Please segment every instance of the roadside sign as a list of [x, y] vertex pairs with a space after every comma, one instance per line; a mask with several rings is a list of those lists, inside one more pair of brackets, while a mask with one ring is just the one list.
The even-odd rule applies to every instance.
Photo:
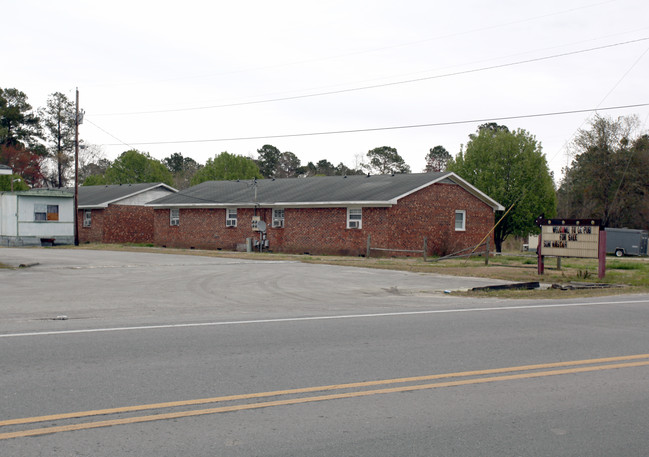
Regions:
[[543, 274], [545, 256], [583, 258], [599, 258], [598, 273], [599, 278], [605, 277], [606, 233], [600, 219], [548, 219], [539, 217], [536, 222], [541, 228], [541, 233], [537, 250], [538, 258], [538, 274]]

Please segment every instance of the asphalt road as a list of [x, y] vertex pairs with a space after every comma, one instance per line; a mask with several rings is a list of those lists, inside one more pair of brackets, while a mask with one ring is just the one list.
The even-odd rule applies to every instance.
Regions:
[[[0, 455], [5, 456], [540, 456], [646, 456], [649, 445], [649, 295], [554, 301], [473, 300], [445, 295], [442, 290], [484, 285], [493, 281], [282, 262], [269, 263], [185, 256], [43, 249], [0, 249], [0, 263], [40, 263], [25, 269], [0, 271]], [[66, 314], [67, 320], [52, 319]]]

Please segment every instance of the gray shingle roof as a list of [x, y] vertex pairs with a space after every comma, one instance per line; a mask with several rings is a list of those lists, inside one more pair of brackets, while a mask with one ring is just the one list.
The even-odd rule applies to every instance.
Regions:
[[[126, 198], [158, 187], [162, 187], [174, 191], [176, 190], [163, 183], [138, 183], [134, 184], [110, 185], [84, 186], [78, 187], [78, 204], [80, 207], [89, 206], [104, 206], [110, 203], [121, 200]], [[67, 188], [66, 191], [73, 192], [74, 188]]]
[[425, 187], [444, 180], [449, 180], [460, 185], [492, 206], [498, 209], [502, 208], [499, 204], [463, 180], [453, 173], [436, 173], [404, 174], [370, 176], [362, 175], [277, 179], [270, 179], [231, 181], [209, 181], [151, 202], [146, 206], [163, 207], [179, 207], [192, 206], [196, 207], [255, 206], [311, 206], [368, 205], [386, 206], [396, 204], [398, 199]]

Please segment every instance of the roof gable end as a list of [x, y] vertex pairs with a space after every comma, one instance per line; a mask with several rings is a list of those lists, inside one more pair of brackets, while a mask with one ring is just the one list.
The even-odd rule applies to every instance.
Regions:
[[164, 183], [138, 183], [134, 184], [111, 185], [83, 186], [79, 187], [79, 208], [84, 209], [98, 209], [105, 208], [110, 205], [152, 190], [161, 189], [167, 190], [173, 193], [178, 192], [176, 189]]

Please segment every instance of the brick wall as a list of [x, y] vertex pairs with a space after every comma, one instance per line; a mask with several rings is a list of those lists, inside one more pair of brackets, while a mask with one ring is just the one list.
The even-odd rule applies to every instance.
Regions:
[[[170, 209], [154, 210], [154, 241], [156, 245], [171, 247], [205, 249], [234, 249], [237, 243], [223, 244], [223, 238], [217, 235], [217, 224], [219, 232], [225, 230], [225, 209], [184, 209], [180, 208], [179, 213], [179, 226], [170, 226]], [[235, 230], [239, 232], [236, 228], [229, 228], [230, 231]], [[245, 236], [241, 234], [244, 239], [241, 243], [245, 241]]]
[[152, 208], [140, 206], [110, 205], [105, 209], [104, 220], [104, 243], [154, 243], [153, 216], [154, 212]]
[[[403, 249], [420, 249], [423, 245], [423, 236], [427, 238], [428, 254], [445, 255], [478, 244], [494, 225], [494, 214], [492, 208], [457, 185], [449, 184], [436, 184], [400, 200], [399, 204], [388, 209], [363, 210], [364, 228], [365, 226], [365, 212], [371, 219], [372, 223], [377, 225], [377, 229], [371, 232], [372, 246], [379, 247]], [[466, 210], [466, 231], [455, 231], [455, 210]], [[379, 224], [384, 219], [390, 220], [389, 224]], [[490, 240], [493, 247], [493, 235]]]
[[77, 215], [78, 215], [77, 222], [79, 241], [80, 244], [89, 243], [99, 243], [103, 242], [103, 235], [104, 213], [104, 209], [93, 209], [91, 212], [91, 223], [90, 227], [83, 227], [84, 210], [78, 210]]
[[110, 205], [104, 209], [92, 210], [92, 216], [91, 227], [83, 227], [83, 210], [79, 210], [78, 215], [79, 239], [80, 243], [96, 242], [109, 243], [154, 243], [154, 212], [152, 208], [140, 206], [118, 205]]
[[[414, 250], [422, 250], [423, 238], [427, 238], [428, 254], [447, 254], [479, 243], [491, 228], [494, 222], [493, 209], [458, 185], [448, 184], [434, 184], [400, 200], [398, 205], [388, 208], [374, 208], [364, 207], [362, 213], [362, 229], [347, 229], [347, 208], [285, 208], [285, 228], [271, 228], [272, 210], [267, 208], [253, 209], [237, 208], [238, 227], [225, 227], [225, 209], [180, 209], [180, 226], [170, 226], [169, 210], [154, 210], [154, 241], [156, 245], [185, 248], [234, 250], [249, 237], [259, 240], [259, 233], [251, 230], [252, 216], [257, 213], [266, 224], [270, 250], [277, 252], [323, 254], [365, 255], [368, 235], [370, 235], [372, 247]], [[455, 210], [466, 210], [466, 231], [455, 231]], [[388, 252], [383, 255], [417, 255], [395, 252]]]

